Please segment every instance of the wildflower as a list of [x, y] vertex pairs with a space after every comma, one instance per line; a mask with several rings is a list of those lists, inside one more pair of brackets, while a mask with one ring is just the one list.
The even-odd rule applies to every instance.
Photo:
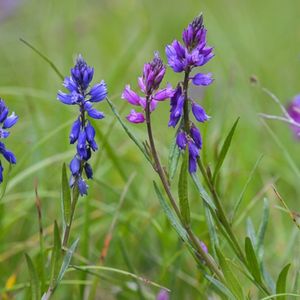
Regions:
[[147, 101], [149, 101], [150, 112], [155, 110], [159, 101], [163, 101], [173, 96], [174, 91], [170, 85], [163, 89], [158, 90], [161, 82], [165, 74], [166, 68], [163, 64], [162, 60], [159, 56], [158, 52], [155, 52], [154, 57], [152, 61], [144, 65], [143, 73], [142, 77], [138, 77], [138, 84], [143, 96], [140, 96], [135, 92], [131, 89], [130, 85], [126, 85], [121, 97], [132, 105], [141, 107], [144, 112], [136, 112], [135, 110], [131, 110], [130, 114], [127, 116], [127, 120], [132, 123], [143, 123], [145, 120], [145, 115], [144, 113], [146, 109]]
[[287, 111], [290, 117], [297, 123], [299, 123], [299, 126], [295, 125], [291, 125], [292, 131], [293, 129], [294, 134], [297, 139], [300, 139], [300, 95], [296, 95], [288, 106]]
[[[9, 112], [9, 110], [5, 104], [4, 100], [0, 98], [0, 139], [4, 139], [8, 137], [10, 134], [10, 132], [6, 130], [12, 127], [16, 124], [18, 120], [18, 116], [13, 112], [10, 116], [8, 116]], [[4, 144], [5, 143], [0, 142], [0, 152], [7, 161], [12, 164], [16, 164], [16, 160], [15, 156], [11, 151], [7, 150]], [[0, 183], [3, 182], [3, 167], [1, 161], [0, 162]]]
[[184, 81], [179, 83], [170, 101], [170, 115], [169, 126], [176, 127], [178, 123], [180, 124], [176, 140], [177, 145], [181, 150], [185, 151], [188, 146], [189, 154], [189, 170], [191, 174], [197, 170], [197, 162], [202, 144], [202, 138], [199, 130], [189, 118], [189, 111], [191, 111], [197, 121], [201, 123], [208, 121], [209, 117], [202, 106], [192, 99], [188, 98], [188, 86], [190, 81], [195, 85], [209, 86], [213, 81], [212, 74], [197, 73], [191, 77], [191, 71], [196, 68], [205, 65], [214, 56], [212, 47], [207, 46], [206, 37], [206, 29], [204, 28], [202, 15], [193, 20], [183, 32], [182, 38], [183, 44], [176, 40], [166, 47], [166, 53], [168, 61], [168, 65], [176, 72], [185, 72]]
[[163, 289], [162, 288], [156, 298], [156, 300], [168, 300], [170, 299], [169, 294], [166, 290]]
[[94, 103], [100, 102], [106, 98], [107, 94], [107, 88], [105, 83], [103, 80], [90, 88], [90, 84], [93, 78], [94, 73], [94, 69], [85, 62], [81, 55], [79, 55], [75, 65], [71, 70], [71, 76], [64, 79], [63, 86], [70, 92], [66, 93], [59, 91], [57, 97], [62, 103], [69, 105], [77, 105], [79, 108], [79, 116], [73, 123], [69, 137], [71, 145], [77, 142], [76, 149], [78, 150], [70, 164], [70, 170], [72, 174], [70, 181], [71, 187], [77, 186], [80, 194], [82, 195], [87, 194], [88, 187], [85, 180], [83, 178], [83, 171], [88, 179], [93, 177], [92, 169], [88, 161], [91, 157], [92, 151], [96, 151], [98, 148], [95, 138], [95, 130], [90, 121], [89, 117], [93, 119], [100, 119], [104, 118], [104, 114], [93, 107]]

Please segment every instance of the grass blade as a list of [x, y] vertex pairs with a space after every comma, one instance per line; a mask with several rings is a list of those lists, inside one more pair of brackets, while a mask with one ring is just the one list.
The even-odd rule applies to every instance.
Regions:
[[35, 300], [39, 300], [41, 299], [41, 295], [40, 286], [38, 275], [33, 263], [29, 255], [25, 254], [25, 256], [27, 264], [29, 270], [30, 278], [30, 282], [32, 299]]
[[222, 147], [218, 159], [214, 172], [213, 177], [213, 181], [214, 183], [216, 179], [219, 171], [224, 161], [230, 146], [232, 139], [233, 136], [239, 120], [239, 118], [237, 118], [226, 138]]
[[176, 135], [172, 143], [171, 144], [169, 152], [168, 165], [168, 172], [169, 178], [171, 181], [174, 177], [177, 169], [180, 156], [180, 151], [176, 143]]
[[261, 275], [258, 262], [253, 246], [250, 238], [248, 237], [246, 237], [245, 242], [245, 250], [248, 266], [250, 271], [254, 278], [258, 283], [262, 283], [261, 276]]
[[[289, 264], [283, 268], [278, 277], [278, 279], [276, 283], [276, 292], [277, 294], [286, 293], [286, 281], [289, 269], [291, 265]], [[280, 296], [276, 298], [279, 300], [284, 300], [287, 298], [284, 296]]]
[[129, 137], [137, 146], [144, 155], [149, 162], [151, 163], [151, 160], [143, 145], [142, 144], [135, 136], [129, 128], [122, 119], [113, 103], [107, 98], [106, 99], [113, 113], [116, 117], [119, 122]]
[[58, 76], [61, 80], [64, 80], [64, 76], [62, 74], [53, 62], [45, 55], [31, 44], [27, 41], [22, 38], [20, 38], [20, 41], [30, 48], [36, 53], [45, 61], [46, 61]]

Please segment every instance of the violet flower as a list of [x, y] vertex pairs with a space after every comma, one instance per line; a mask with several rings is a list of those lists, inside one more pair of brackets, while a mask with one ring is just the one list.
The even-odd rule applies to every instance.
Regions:
[[176, 72], [184, 72], [185, 76], [184, 81], [179, 83], [170, 102], [171, 107], [170, 114], [169, 126], [176, 127], [181, 119], [176, 140], [179, 148], [184, 151], [188, 146], [189, 156], [189, 172], [192, 173], [196, 171], [197, 167], [197, 161], [202, 145], [202, 141], [200, 132], [193, 122], [189, 121], [189, 116], [183, 117], [191, 110], [196, 120], [201, 123], [206, 122], [209, 118], [202, 106], [192, 99], [188, 98], [188, 86], [191, 80], [194, 85], [208, 86], [213, 82], [212, 74], [197, 73], [193, 76], [190, 74], [193, 69], [205, 65], [214, 56], [212, 47], [207, 46], [206, 37], [206, 29], [204, 28], [202, 15], [193, 20], [183, 32], [182, 38], [183, 44], [176, 40], [165, 48], [169, 66]]
[[291, 127], [294, 133], [295, 138], [300, 139], [300, 95], [296, 95], [288, 106], [287, 111], [289, 115], [295, 122], [299, 123], [299, 126], [293, 125], [291, 125]]
[[[8, 117], [9, 111], [9, 110], [5, 104], [4, 100], [0, 98], [0, 139], [4, 139], [8, 137], [10, 134], [10, 132], [6, 130], [12, 127], [16, 124], [18, 120], [18, 116], [13, 112]], [[4, 144], [5, 143], [0, 142], [0, 152], [5, 159], [10, 163], [12, 164], [16, 164], [16, 160], [15, 156], [11, 151], [7, 150]], [[3, 167], [1, 161], [0, 162], [0, 183], [4, 182], [3, 181]]]
[[94, 69], [85, 62], [81, 55], [79, 55], [75, 65], [71, 70], [71, 76], [65, 78], [63, 86], [70, 91], [66, 93], [59, 91], [57, 97], [62, 103], [69, 105], [78, 105], [79, 109], [79, 115], [72, 126], [69, 138], [70, 138], [70, 144], [77, 142], [77, 152], [70, 164], [70, 168], [72, 175], [70, 179], [70, 186], [74, 187], [76, 184], [81, 195], [87, 194], [88, 187], [83, 177], [83, 171], [88, 179], [93, 178], [93, 172], [91, 166], [88, 161], [91, 157], [92, 151], [96, 151], [98, 148], [95, 138], [95, 130], [88, 118], [89, 117], [93, 119], [100, 119], [104, 118], [104, 114], [93, 107], [94, 103], [100, 102], [106, 98], [107, 94], [107, 88], [105, 83], [103, 80], [90, 88], [90, 84], [93, 78], [94, 73]]
[[158, 52], [155, 52], [154, 57], [152, 61], [144, 65], [143, 73], [142, 77], [138, 77], [138, 84], [143, 96], [138, 95], [136, 92], [131, 89], [130, 85], [126, 85], [121, 97], [132, 105], [140, 107], [142, 110], [142, 112], [136, 112], [133, 108], [127, 118], [127, 120], [132, 123], [141, 123], [145, 122], [145, 112], [146, 108], [147, 100], [148, 99], [150, 107], [150, 113], [156, 109], [158, 102], [163, 101], [173, 96], [174, 91], [170, 85], [163, 89], [158, 89], [161, 82], [165, 74], [166, 68], [163, 64]]

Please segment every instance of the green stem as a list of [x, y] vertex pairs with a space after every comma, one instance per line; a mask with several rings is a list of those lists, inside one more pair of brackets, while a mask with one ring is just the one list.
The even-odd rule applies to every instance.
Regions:
[[185, 225], [185, 222], [182, 221], [181, 213], [171, 192], [169, 184], [164, 171], [162, 167], [157, 153], [153, 136], [152, 131], [151, 123], [150, 102], [149, 95], [146, 98], [146, 120], [149, 142], [151, 151], [154, 161], [154, 169], [158, 174], [162, 182], [163, 186], [172, 206], [176, 213], [180, 221], [183, 225], [190, 239], [200, 256], [205, 262], [208, 267], [212, 272], [216, 274], [219, 279], [224, 283], [224, 276], [211, 256], [203, 250], [197, 239], [189, 226]]

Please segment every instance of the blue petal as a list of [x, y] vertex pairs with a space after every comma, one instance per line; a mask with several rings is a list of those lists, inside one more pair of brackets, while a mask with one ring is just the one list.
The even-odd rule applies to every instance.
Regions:
[[106, 83], [102, 80], [100, 83], [93, 86], [90, 91], [89, 94], [91, 97], [89, 100], [89, 101], [94, 102], [99, 102], [103, 100], [107, 95], [107, 88]]
[[104, 118], [104, 114], [102, 112], [98, 111], [97, 110], [92, 108], [93, 109], [88, 110], [87, 112], [90, 117], [96, 119], [100, 119]]
[[77, 158], [79, 157], [75, 156], [70, 163], [70, 170], [72, 174], [73, 175], [77, 175], [79, 173], [80, 169], [81, 161]]
[[7, 117], [3, 124], [3, 129], [10, 128], [17, 123], [19, 117], [13, 112], [8, 118]]
[[76, 143], [74, 142], [78, 139], [80, 130], [80, 126], [81, 124], [79, 119], [78, 119], [73, 123], [72, 127], [69, 137], [70, 138], [70, 142], [71, 144]]
[[204, 109], [198, 104], [195, 103], [195, 101], [192, 105], [192, 111], [197, 121], [202, 122], [204, 122], [210, 118], [206, 115], [206, 114]]
[[93, 177], [93, 173], [91, 165], [88, 163], [86, 163], [84, 167], [86, 175], [88, 179], [92, 179]]
[[3, 181], [3, 168], [1, 162], [0, 163], [0, 183], [4, 182]]
[[78, 181], [78, 186], [79, 192], [81, 196], [86, 195], [87, 195], [87, 191], [88, 187], [85, 181], [81, 178], [79, 178]]

